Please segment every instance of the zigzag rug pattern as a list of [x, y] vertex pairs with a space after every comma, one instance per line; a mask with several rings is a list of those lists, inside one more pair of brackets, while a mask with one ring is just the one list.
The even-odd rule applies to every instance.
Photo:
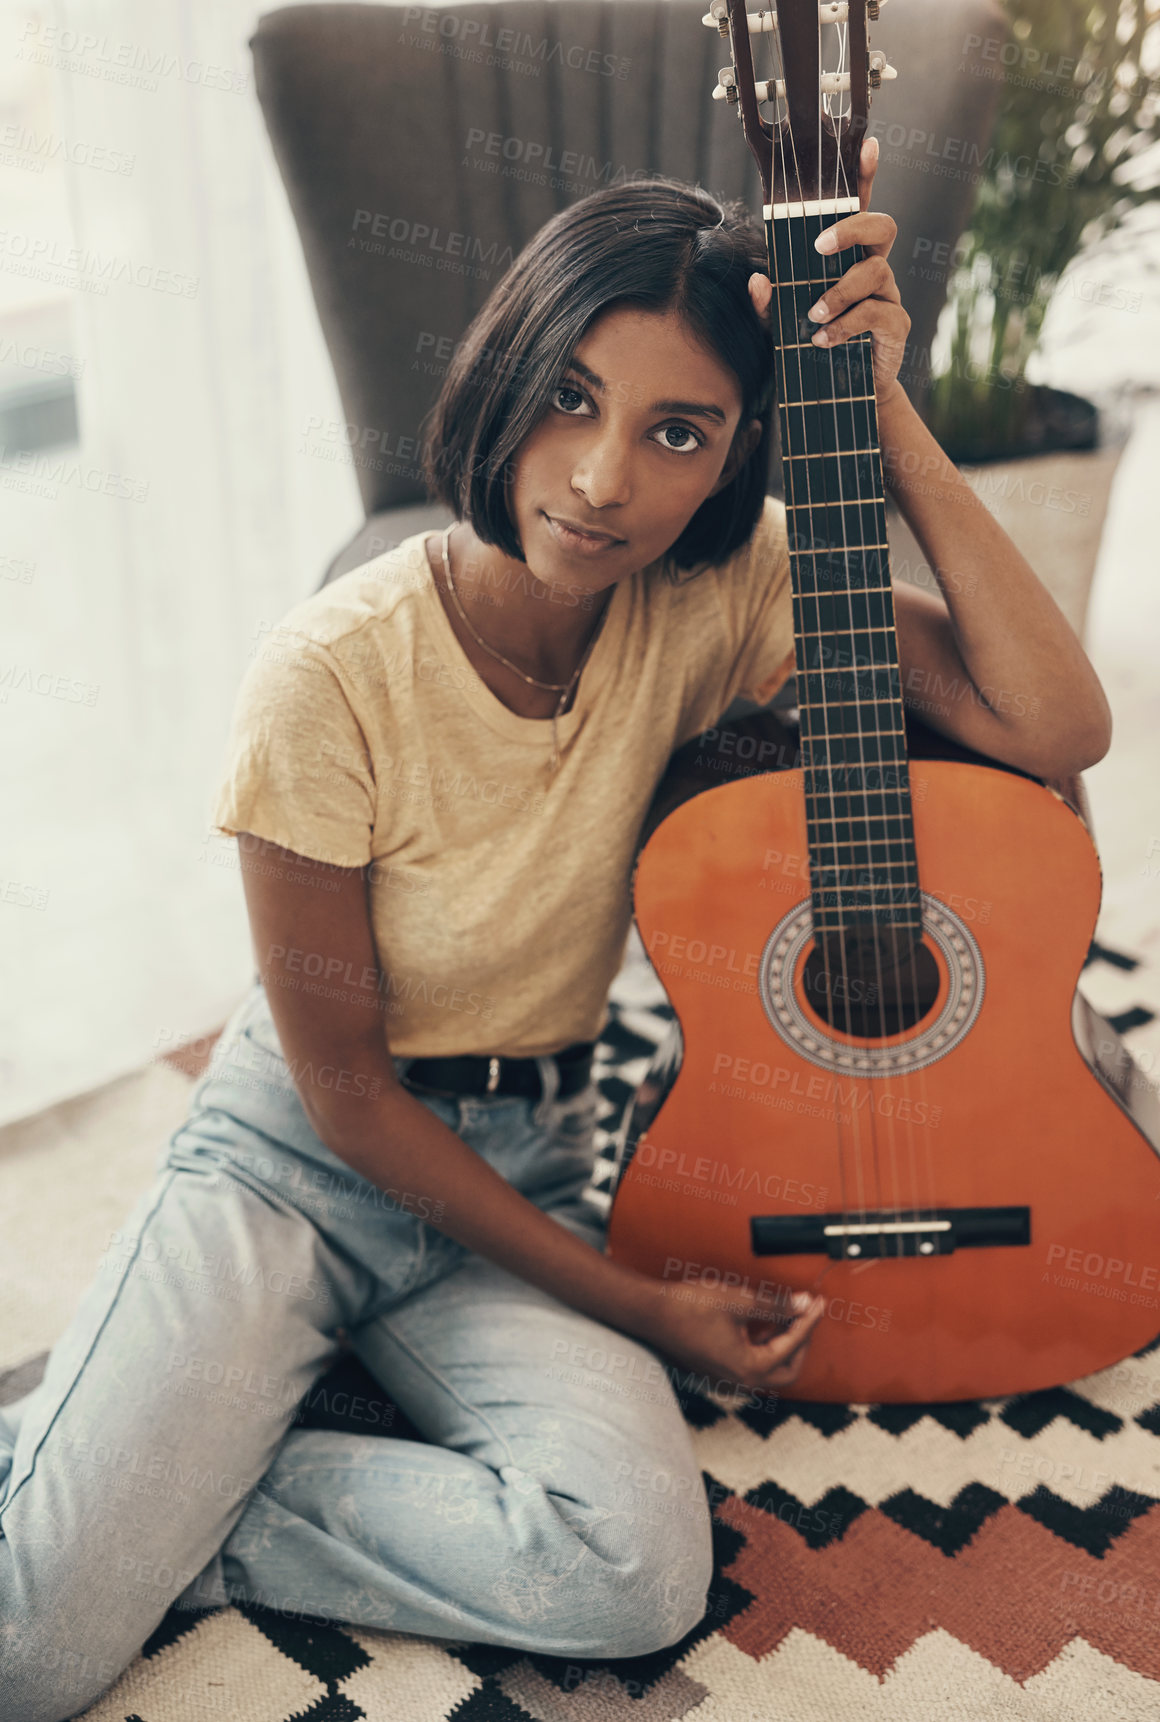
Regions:
[[[85, 1713], [85, 1722], [190, 1722], [211, 1717], [250, 1722], [602, 1722], [629, 1714], [640, 1722], [833, 1722], [852, 1715], [871, 1722], [1139, 1722], [1160, 1715], [1160, 1340], [1136, 1357], [1069, 1387], [997, 1401], [921, 1406], [780, 1405], [733, 1413], [692, 1393], [683, 1396], [714, 1514], [717, 1563], [704, 1620], [682, 1642], [650, 1657], [610, 1662], [572, 1661], [287, 1617], [247, 1604], [196, 1615], [172, 1611], [113, 1689]], [[635, 989], [614, 1000], [596, 1068], [604, 1104], [594, 1196], [607, 1200], [615, 1127], [672, 1015], [666, 1004]], [[317, 1427], [348, 1428], [321, 1391], [299, 1416]], [[351, 1384], [347, 1359], [333, 1382]]]

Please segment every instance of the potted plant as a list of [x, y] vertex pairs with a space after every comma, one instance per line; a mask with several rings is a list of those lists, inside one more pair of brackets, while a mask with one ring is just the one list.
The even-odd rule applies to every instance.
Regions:
[[[1040, 346], [1047, 309], [1060, 291], [1074, 292], [1097, 308], [1132, 310], [1115, 278], [1115, 245], [1127, 238], [1134, 210], [1160, 194], [1160, 0], [1003, 0], [1010, 34], [970, 40], [961, 75], [1002, 79], [1003, 90], [992, 140], [976, 166], [980, 181], [973, 215], [956, 248], [925, 411], [933, 433], [1033, 565], [1081, 637], [1103, 520], [1123, 437], [1090, 400], [1028, 380], [1028, 365]], [[933, 587], [934, 577], [902, 520], [892, 513], [890, 532], [894, 567], [902, 578]]]
[[[972, 218], [958, 246], [942, 332], [950, 331], [949, 351], [931, 386], [928, 409], [931, 428], [956, 461], [1000, 460], [1052, 448], [1091, 448], [1098, 442], [1097, 412], [1092, 403], [1027, 382], [1027, 364], [1039, 346], [1048, 307], [1071, 265], [1082, 256], [1094, 262], [1133, 209], [1160, 193], [1154, 153], [1160, 141], [1160, 0], [1004, 0], [1011, 38], [979, 43], [963, 74], [1003, 79], [1003, 95]], [[1124, 310], [1126, 290], [1110, 279], [1074, 283], [1093, 305]]]

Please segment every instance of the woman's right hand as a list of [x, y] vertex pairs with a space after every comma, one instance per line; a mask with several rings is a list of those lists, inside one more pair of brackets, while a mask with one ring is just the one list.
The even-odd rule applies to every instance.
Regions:
[[685, 1369], [707, 1377], [710, 1387], [726, 1392], [747, 1389], [774, 1393], [792, 1383], [800, 1373], [814, 1328], [825, 1310], [825, 1298], [804, 1293], [787, 1295], [777, 1302], [762, 1302], [736, 1291], [711, 1290], [673, 1284], [657, 1286], [658, 1294], [644, 1323], [635, 1325], [636, 1335]]

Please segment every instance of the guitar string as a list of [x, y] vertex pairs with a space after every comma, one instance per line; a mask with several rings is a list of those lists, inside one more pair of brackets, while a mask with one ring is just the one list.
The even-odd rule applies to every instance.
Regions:
[[[929, 1088], [925, 1065], [916, 1070], [904, 1068], [898, 1075], [903, 1099], [908, 1102], [907, 1117], [900, 1122], [904, 1124], [914, 1207], [913, 1218], [921, 1218], [919, 1162], [925, 1157], [929, 1217], [933, 1218], [935, 1211], [935, 1183], [932, 1146], [928, 1126], [923, 1122], [930, 1114]], [[920, 1021], [920, 995], [917, 962], [912, 960], [901, 964], [898, 922], [892, 920], [890, 939], [900, 1007], [908, 976], [914, 1025]], [[883, 619], [893, 631], [893, 670], [898, 676], [898, 717], [903, 717], [903, 702], [892, 589], [881, 597]], [[905, 790], [900, 783], [895, 793], [899, 797], [898, 828], [902, 832], [907, 825], [906, 810], [911, 809], [911, 838], [913, 833], [908, 754], [903, 744], [906, 775]], [[861, 403], [865, 434], [864, 447], [879, 447], [875, 398]], [[923, 934], [922, 898], [917, 871], [915, 848], [912, 841], [908, 846], [914, 875], [911, 899], [918, 913], [919, 934], [915, 952], [921, 946]], [[900, 1220], [902, 1212], [894, 1134], [895, 1111], [890, 1112], [890, 1141], [895, 1201], [893, 1205], [895, 1221]], [[876, 524], [882, 528], [875, 533], [875, 542], [886, 542], [884, 502], [874, 500]], [[864, 358], [869, 354], [871, 367], [871, 395], [873, 395], [872, 337], [863, 337]], [[925, 1156], [916, 1151], [916, 1131], [920, 1127], [928, 1130], [924, 1138]], [[844, 190], [851, 195], [839, 149], [838, 160]], [[848, 26], [837, 26], [844, 42], [839, 71], [845, 59], [845, 40], [848, 34]], [[903, 1235], [900, 1230], [896, 1235], [898, 1257], [905, 1253]], [[916, 1079], [921, 1113], [911, 1104]], [[885, 1029], [885, 1009], [880, 1013], [880, 1028]], [[852, 404], [851, 425], [855, 422], [857, 409]], [[860, 489], [861, 475], [855, 467], [856, 483]], [[863, 521], [861, 500], [859, 496], [860, 525]]]
[[[788, 346], [786, 340], [783, 292], [781, 288], [777, 254], [777, 229], [771, 213], [769, 232], [770, 265], [774, 284], [773, 303], [778, 318], [779, 346], [782, 362], [781, 405], [786, 411], [788, 432], [788, 406], [784, 384], [789, 380]], [[838, 1120], [838, 1180], [842, 1214], [849, 1214], [850, 1206], [846, 1159], [842, 1144], [843, 1134], [840, 1107], [835, 1109]], [[833, 1267], [827, 1252], [810, 1288], [815, 1291]], [[780, 151], [783, 183], [788, 184], [785, 161], [784, 140], [779, 125], [775, 125], [771, 134], [777, 138]], [[777, 20], [766, 44], [771, 73], [776, 71], [773, 61]], [[807, 464], [805, 479], [807, 491], [810, 495], [812, 512], [812, 478]], [[815, 770], [812, 759], [803, 774], [807, 784]], [[803, 600], [799, 592], [797, 607], [801, 616]], [[794, 499], [795, 482], [791, 477], [790, 494]], [[770, 193], [771, 201], [774, 194], [771, 183]], [[780, 52], [780, 36], [776, 44]]]
[[[841, 435], [837, 411], [837, 391], [834, 379], [834, 353], [827, 353], [831, 382], [828, 395], [834, 427], [837, 462], [837, 483], [843, 540], [843, 551], [847, 574], [844, 590], [850, 631], [852, 657], [854, 636], [853, 591], [849, 580], [850, 550], [845, 477], [840, 456]], [[886, 1039], [885, 1000], [882, 967], [880, 908], [876, 900], [875, 886], [882, 882], [873, 878], [873, 868], [868, 860], [867, 868], [870, 878], [868, 916], [873, 933], [871, 941], [873, 950], [880, 1038]], [[822, 195], [821, 168], [822, 157], [823, 113], [830, 119], [836, 145], [834, 198], [836, 202], [840, 186], [851, 196], [841, 156], [841, 124], [827, 96], [819, 100], [817, 113], [816, 162], [818, 170], [817, 194], [820, 202]], [[869, 850], [870, 805], [864, 730], [865, 723], [856, 666], [852, 662], [853, 703], [857, 716], [855, 730], [857, 736], [862, 785], [862, 797], [866, 836]], [[874, 1098], [873, 1077], [865, 1080], [865, 1094], [870, 1106], [869, 1122], [879, 1212], [883, 1211], [882, 1158], [879, 1149], [880, 1129], [877, 1109]], [[838, 868], [835, 895], [838, 922], [843, 934], [840, 945], [847, 998], [846, 1025], [850, 1038], [854, 1038], [847, 962], [846, 958], [842, 872]], [[887, 1114], [891, 1164], [894, 1171], [895, 1214], [898, 1215], [897, 1144], [895, 1121], [892, 1111]], [[809, 284], [813, 275], [808, 252], [800, 259], [794, 258], [791, 233], [791, 279]], [[862, 475], [855, 455], [854, 490], [858, 511], [859, 537], [864, 544], [865, 499], [862, 493]], [[858, 948], [859, 982], [865, 983], [865, 944], [860, 942]], [[839, 73], [845, 63], [847, 48], [845, 34], [839, 30]], [[819, 678], [823, 694], [823, 706], [828, 709], [828, 694], [825, 670], [819, 665]], [[816, 27], [817, 66], [821, 67], [821, 19]], [[791, 149], [794, 153], [799, 188], [802, 180], [792, 131], [790, 127]], [[898, 1230], [894, 1235], [897, 1252], [901, 1254], [904, 1248], [903, 1235]], [[897, 947], [897, 926], [892, 914], [890, 921], [892, 943]], [[879, 1233], [876, 1251], [867, 1260], [867, 1265], [881, 1253], [882, 1241]], [[820, 635], [820, 603], [815, 570], [815, 598], [819, 611], [818, 618]], [[856, 1083], [852, 1089], [856, 1116], [858, 1104], [858, 1088]], [[822, 289], [828, 284], [824, 260], [822, 267]], [[912, 1127], [908, 1119], [907, 1135], [913, 1143]], [[824, 967], [829, 985], [828, 950]], [[836, 833], [832, 842], [836, 853], [839, 846]], [[854, 426], [855, 414], [852, 402], [850, 422]], [[808, 245], [803, 221], [802, 241]], [[869, 410], [867, 406], [864, 410], [869, 429]], [[849, 1256], [849, 1239], [846, 1233], [847, 1243], [845, 1254]], [[889, 890], [894, 893], [897, 888], [892, 881]], [[840, 267], [833, 279], [841, 278]], [[881, 754], [881, 737], [876, 729]], [[847, 804], [853, 799], [847, 790]]]
[[[888, 1039], [886, 999], [883, 970], [886, 959], [891, 977], [891, 995], [901, 1015], [905, 984], [904, 971], [900, 960], [900, 885], [894, 881], [894, 843], [884, 837], [880, 845], [887, 850], [884, 869], [889, 876], [889, 916], [883, 923], [876, 893], [872, 892], [870, 910], [874, 931], [872, 942], [877, 993], [879, 1039], [884, 1048]], [[910, 1167], [912, 1195], [918, 1196], [918, 1183], [913, 1111], [908, 1105], [906, 1118], [898, 1120], [893, 1103], [886, 1113], [885, 1144], [889, 1157], [891, 1202], [884, 1201], [881, 1161], [876, 1158], [878, 1177], [878, 1207], [880, 1214], [892, 1213], [896, 1226], [892, 1251], [879, 1233], [874, 1259], [890, 1254], [900, 1259], [906, 1254], [906, 1241], [900, 1225], [903, 1209], [899, 1169], [900, 1149], [898, 1126], [901, 1122], [907, 1161]], [[854, 384], [857, 370], [869, 381], [868, 396], [874, 395], [872, 335], [864, 334], [845, 345], [859, 354], [860, 362], [856, 367], [847, 360], [847, 375], [850, 381], [850, 427], [854, 447], [873, 449], [879, 447], [873, 398], [855, 402]], [[883, 826], [893, 826], [889, 837], [905, 832], [905, 793], [901, 784], [893, 785], [889, 799], [898, 803], [888, 814], [885, 782], [880, 785]], [[842, 115], [835, 113], [827, 96], [826, 105], [834, 123], [836, 142], [834, 200], [841, 190], [847, 198], [854, 196], [854, 188], [850, 185], [842, 152]], [[863, 803], [866, 816], [867, 871], [873, 880], [875, 868], [869, 801], [869, 791], [864, 754], [864, 728], [860, 721], [858, 728], [863, 770]], [[868, 645], [867, 655], [876, 720], [881, 718], [879, 686], [882, 671], [897, 670], [897, 641], [894, 637], [893, 664], [878, 665], [872, 645]], [[855, 455], [854, 478], [860, 539], [866, 542], [866, 500], [862, 492], [862, 469]], [[892, 593], [885, 590], [889, 581], [880, 577], [875, 583], [883, 588], [878, 597], [878, 609], [884, 629], [894, 628]], [[876, 546], [886, 541], [884, 510], [876, 484], [871, 501]], [[849, 59], [848, 24], [836, 26], [840, 44], [838, 73], [848, 68], [852, 87], [853, 67]], [[899, 768], [896, 760], [888, 766], [882, 757], [885, 751], [880, 725], [876, 722], [875, 731], [878, 743], [876, 766], [882, 776]], [[913, 1007], [916, 1020], [918, 1009], [917, 975], [913, 965], [909, 965]], [[836, 446], [840, 444], [837, 407], [837, 388], [831, 389]], [[908, 873], [913, 872], [913, 849], [898, 865]], [[875, 1144], [876, 1156], [879, 1138], [879, 1107], [874, 1099]], [[853, 593], [848, 584], [851, 635], [854, 636]], [[890, 566], [882, 567], [883, 551], [875, 550], [881, 576], [887, 574]], [[901, 887], [913, 903], [913, 887], [907, 878]], [[853, 107], [851, 86], [845, 117], [852, 120]], [[909, 1087], [909, 1072], [900, 1074], [903, 1090]], [[860, 158], [862, 138], [855, 141]], [[892, 743], [892, 752], [898, 752], [898, 739]], [[870, 606], [867, 596], [866, 615], [869, 620]], [[911, 868], [905, 869], [905, 860], [911, 860]], [[883, 643], [890, 647], [889, 634]], [[899, 708], [891, 714], [900, 718]], [[862, 435], [858, 435], [860, 417]], [[859, 682], [855, 672], [855, 690]], [[875, 637], [868, 633], [868, 643]], [[897, 847], [907, 849], [904, 842]]]
[[[850, 684], [852, 688], [863, 805], [863, 829], [869, 857], [873, 854], [869, 842], [871, 819], [866, 752], [866, 726], [854, 644], [853, 571], [841, 446], [842, 440], [837, 408], [837, 378], [834, 349], [824, 349], [816, 362], [828, 371], [828, 394], [831, 404], [842, 529], [844, 576], [841, 594], [835, 593], [835, 612], [844, 596], [850, 634]], [[818, 201], [823, 200], [822, 149], [825, 116], [830, 119], [834, 137], [835, 159], [832, 200], [836, 202], [841, 190], [852, 196], [841, 155], [842, 141], [840, 121], [832, 111], [829, 96], [819, 91], [816, 149]], [[885, 1038], [886, 1027], [878, 900], [880, 879], [875, 877], [873, 861], [868, 859], [864, 872], [869, 882], [867, 916], [870, 923], [880, 1041]], [[875, 1211], [883, 1213], [881, 1134], [874, 1077], [865, 1078], [865, 1091], [869, 1104], [869, 1127], [874, 1175]], [[853, 455], [853, 490], [856, 504], [859, 546], [865, 544], [865, 505], [859, 456]], [[865, 943], [860, 937], [857, 945], [858, 979], [863, 988], [866, 984]], [[816, 51], [819, 73], [822, 66], [822, 23], [819, 11], [816, 29]], [[839, 26], [839, 73], [845, 57], [846, 37]], [[839, 254], [833, 254], [834, 281], [840, 279], [844, 269]], [[826, 256], [820, 257], [823, 292], [829, 285]], [[887, 1127], [892, 1161], [895, 1155], [893, 1118]], [[868, 1261], [876, 1260], [883, 1244], [879, 1233]], [[877, 752], [882, 752], [881, 737], [876, 720]], [[852, 1012], [847, 1011], [847, 1030], [853, 1029]], [[861, 934], [861, 916], [855, 913], [855, 926]], [[803, 272], [808, 279], [812, 272], [803, 259]], [[808, 241], [803, 230], [803, 240], [808, 260]], [[847, 1236], [845, 1256], [848, 1261], [850, 1240]], [[849, 353], [843, 356], [849, 372]], [[852, 408], [850, 421], [852, 429], [855, 417]], [[864, 553], [859, 565], [865, 570]], [[847, 789], [847, 805], [852, 800]]]
[[[864, 1221], [866, 1208], [861, 1146], [861, 1120], [859, 1115], [857, 1079], [851, 1080], [851, 1131], [857, 1204], [856, 1210], [851, 1210], [843, 1137], [843, 1119], [840, 1098], [839, 1067], [831, 1060], [831, 1067], [835, 1072], [835, 1092], [839, 1175], [842, 1192], [842, 1212], [844, 1225], [850, 1224], [852, 1212], [857, 1211]], [[834, 905], [838, 928], [838, 944], [845, 997], [849, 998], [849, 973], [846, 950], [844, 913], [835, 836], [829, 841], [833, 851]], [[789, 178], [786, 168], [786, 136], [788, 132], [789, 148], [793, 159], [795, 179], [804, 196], [804, 189], [792, 125], [789, 120], [787, 99], [785, 125], [778, 124], [776, 132], [781, 159], [783, 184], [789, 201]], [[785, 233], [790, 271], [790, 301], [795, 335], [801, 335], [800, 318], [795, 300], [793, 284], [797, 278], [793, 252], [792, 218], [787, 215]], [[832, 761], [828, 756], [825, 767], [826, 791], [831, 812], [831, 824], [836, 835], [837, 818]], [[814, 800], [820, 799], [817, 786], [822, 774], [816, 753], [816, 744], [811, 714], [810, 733], [810, 777], [814, 779]], [[805, 480], [811, 539], [814, 535], [815, 509], [814, 504], [812, 462], [806, 461]], [[833, 942], [817, 940], [823, 951], [822, 968], [826, 986], [831, 988], [830, 954]], [[805, 402], [805, 383], [800, 344], [795, 344], [799, 401]], [[779, 23], [775, 20], [770, 45], [771, 54], [775, 35], [785, 81], [785, 59]], [[823, 679], [821, 686], [821, 705], [823, 728], [829, 733], [828, 693]], [[799, 579], [799, 611], [804, 619], [806, 598], [803, 579]], [[827, 1253], [827, 1263], [818, 1279], [827, 1272], [831, 1261]], [[813, 595], [816, 603], [818, 595], [815, 572]], [[775, 238], [771, 250], [775, 259], [777, 247]], [[777, 232], [771, 217], [771, 236]], [[806, 710], [812, 701], [806, 700]], [[819, 843], [819, 848], [827, 847]]]
[[[785, 305], [778, 260], [777, 228], [771, 214], [770, 227], [770, 262], [776, 284], [774, 296], [777, 308], [783, 371], [783, 384], [789, 381], [789, 362], [786, 356], [790, 349], [785, 340]], [[851, 1209], [845, 1151], [843, 1145], [844, 1134], [840, 1105], [834, 1110], [838, 1123], [838, 1178], [842, 1215], [848, 1216]], [[780, 125], [776, 125], [774, 133], [777, 137], [781, 162], [782, 179], [788, 190], [788, 175], [786, 169], [784, 138]], [[780, 54], [780, 34], [777, 30], [775, 20], [775, 30], [769, 33], [770, 37], [767, 46], [771, 72], [777, 72], [773, 60], [775, 43], [773, 36], [777, 35], [777, 47]], [[831, 1269], [833, 1264], [827, 1253], [813, 1284], [815, 1290]], [[809, 501], [808, 505], [811, 516], [813, 512], [812, 493], [813, 478], [809, 463], [806, 463], [805, 484]], [[804, 775], [807, 782], [812, 778], [821, 778], [811, 749], [810, 763]], [[797, 605], [799, 617], [804, 618], [805, 595], [799, 583]], [[793, 477], [791, 468], [790, 500], [796, 500], [796, 481]], [[785, 409], [788, 430], [789, 405], [785, 398], [786, 388], [782, 387], [782, 404]], [[807, 731], [810, 727], [810, 714], [806, 703], [805, 711]], [[799, 383], [804, 385], [801, 369], [799, 348]], [[855, 1141], [854, 1148], [857, 1155], [857, 1145]], [[799, 387], [799, 394], [803, 393], [803, 389]], [[791, 281], [793, 272], [791, 263]]]
[[[834, 893], [840, 932], [839, 940], [846, 1007], [844, 1014], [847, 1041], [856, 1042], [850, 1008], [854, 995], [849, 980], [850, 964], [856, 957], [857, 969], [855, 986], [865, 986], [863, 970], [864, 954], [856, 945], [852, 953], [847, 941], [846, 900], [847, 883], [835, 824], [833, 843], [835, 862]], [[826, 594], [838, 601], [833, 605], [836, 610], [844, 591], [848, 613], [852, 616], [849, 588], [851, 558], [845, 477], [840, 454], [835, 464], [835, 471], [842, 539], [842, 565], [844, 577], [841, 589]], [[872, 1082], [854, 1077], [851, 1084], [852, 1108], [856, 1120], [860, 1109], [859, 1082], [867, 1102], [867, 1131], [870, 1143], [869, 1161], [872, 1171], [872, 1184], [881, 1203], [877, 1119], [874, 1111]], [[794, 279], [802, 279], [808, 286], [811, 299], [816, 291], [813, 286], [814, 270], [820, 255], [815, 251], [812, 267], [806, 219], [803, 215], [799, 236], [801, 256], [793, 258], [793, 231], [790, 229], [791, 263]], [[823, 193], [822, 173], [823, 105], [820, 89], [816, 101], [817, 129], [815, 141], [816, 195], [820, 203]], [[853, 705], [855, 712], [854, 731], [857, 737], [863, 781], [863, 798], [866, 803], [865, 765], [861, 700], [855, 680]], [[829, 376], [828, 391], [832, 397], [835, 391], [833, 356], [811, 346], [811, 364], [815, 377], [819, 369], [825, 369]], [[868, 1217], [866, 1194], [867, 1179], [863, 1175], [859, 1154], [859, 1218], [864, 1225]], [[841, 774], [843, 800], [848, 808], [850, 800], [848, 761], [843, 760]], [[817, 68], [821, 69], [821, 27], [819, 14], [816, 30]], [[819, 664], [817, 673], [828, 703], [829, 697], [828, 679], [823, 667]], [[860, 924], [851, 892], [850, 912], [855, 935]], [[842, 1259], [848, 1259], [850, 1243], [849, 1234], [842, 1234]], [[795, 150], [795, 173], [800, 188], [803, 184], [803, 176]], [[814, 420], [815, 430], [820, 432], [823, 414], [816, 410]], [[831, 754], [828, 764], [832, 791], [834, 782], [834, 762]], [[814, 584], [819, 606], [821, 601], [817, 572], [815, 568]], [[821, 256], [822, 284], [826, 282], [826, 260]], [[846, 702], [839, 698], [838, 704], [840, 711]], [[842, 751], [849, 751], [847, 741]], [[832, 410], [836, 418], [836, 406]]]
[[[845, 500], [842, 496], [843, 546], [846, 565], [844, 592], [850, 633], [851, 681], [857, 713], [857, 733], [867, 856], [866, 873], [871, 881], [869, 912], [880, 1042], [886, 1039], [886, 1016], [877, 886], [870, 838], [872, 827], [865, 746], [865, 729], [855, 647], [854, 607]], [[822, 115], [824, 110], [834, 126], [835, 160], [832, 200], [836, 202], [840, 191], [852, 196], [843, 161], [841, 118], [832, 111], [828, 95], [819, 100], [818, 143], [818, 198], [822, 198]], [[884, 1209], [879, 1120], [875, 1079], [870, 1077], [865, 1085], [870, 1099], [872, 1141], [876, 1194], [876, 1210], [880, 1215]], [[829, 365], [831, 410], [835, 449], [840, 450], [842, 441], [837, 408], [837, 378], [833, 348], [825, 350]], [[859, 542], [865, 545], [865, 505], [859, 456], [854, 455], [853, 477]], [[897, 1163], [893, 1116], [888, 1115], [887, 1139], [892, 1167]], [[836, 25], [839, 43], [838, 72], [843, 69], [847, 47], [846, 31]], [[883, 751], [877, 704], [873, 699], [878, 755]], [[822, 63], [822, 25], [819, 11], [817, 46], [819, 70]], [[844, 273], [837, 253], [834, 257], [835, 281]], [[875, 1260], [883, 1247], [880, 1233], [870, 1259]], [[822, 257], [822, 286], [827, 287], [827, 259]], [[850, 426], [853, 433], [856, 413], [851, 401]], [[859, 968], [865, 962], [864, 945], [859, 947]], [[838, 458], [839, 485], [842, 489], [842, 461]], [[853, 447], [872, 447], [870, 442], [859, 443], [855, 437]], [[844, 357], [848, 377], [851, 370], [848, 351]], [[871, 682], [875, 668], [871, 659]], [[864, 554], [860, 562], [865, 573]]]

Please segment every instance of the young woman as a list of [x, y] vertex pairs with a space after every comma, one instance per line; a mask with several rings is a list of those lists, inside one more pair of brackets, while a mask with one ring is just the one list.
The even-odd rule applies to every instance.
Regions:
[[[663, 1285], [603, 1256], [601, 1213], [587, 1201], [597, 1100], [589, 1062], [630, 924], [629, 877], [640, 822], [673, 747], [713, 723], [738, 692], [770, 695], [792, 666], [785, 514], [765, 493], [772, 403], [763, 243], [742, 212], [691, 188], [656, 180], [597, 193], [549, 221], [498, 285], [460, 346], [433, 419], [429, 471], [457, 524], [407, 541], [295, 606], [246, 674], [213, 823], [237, 835], [260, 978], [232, 1018], [146, 1193], [117, 1235], [36, 1391], [0, 1417], [0, 1722], [55, 1722], [87, 1705], [131, 1659], [168, 1609], [246, 1601], [375, 1627], [571, 1656], [632, 1656], [674, 1643], [702, 1618], [711, 1571], [709, 1510], [673, 1379], [775, 1393], [792, 1382], [822, 1308], [818, 1299], [779, 1323], [770, 1307]], [[1109, 744], [1108, 707], [1073, 633], [1030, 569], [926, 433], [896, 381], [908, 324], [887, 259], [895, 223], [867, 208], [875, 161], [867, 148], [860, 212], [835, 223], [831, 246], [867, 251], [813, 311], [820, 344], [872, 332], [882, 444], [895, 496], [942, 583], [946, 601], [901, 585], [896, 595], [904, 687], [936, 674], [970, 693], [927, 717], [975, 748], [1048, 777], [1090, 766]], [[295, 1408], [337, 1352], [339, 1330], [425, 1439], [292, 1428]]]

